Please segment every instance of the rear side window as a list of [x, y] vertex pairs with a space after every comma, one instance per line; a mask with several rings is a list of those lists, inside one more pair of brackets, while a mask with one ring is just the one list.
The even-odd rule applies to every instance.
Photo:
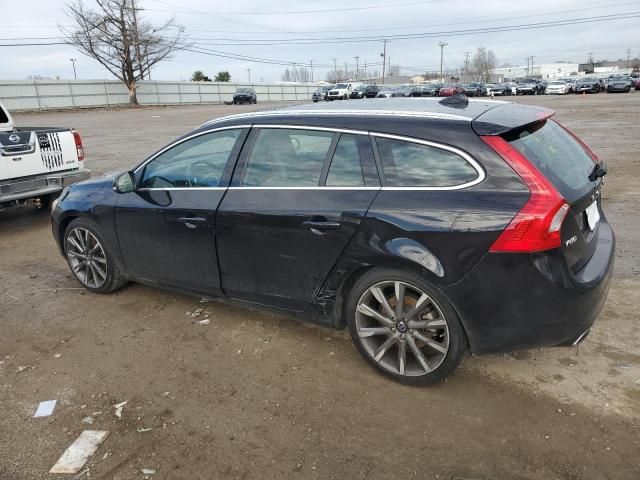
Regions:
[[358, 144], [358, 136], [349, 134], [343, 134], [340, 138], [333, 156], [326, 181], [326, 186], [338, 186], [342, 187], [361, 186], [365, 185], [364, 177], [361, 165]]
[[259, 132], [249, 155], [241, 184], [243, 186], [290, 187], [318, 186], [324, 163], [334, 135], [332, 132], [312, 131], [292, 129], [263, 129]]
[[376, 144], [388, 186], [407, 187], [452, 187], [462, 185], [476, 180], [479, 175], [478, 171], [463, 157], [453, 152], [432, 146], [406, 141], [381, 137], [376, 137]]
[[566, 200], [571, 203], [581, 198], [594, 188], [597, 183], [591, 182], [588, 178], [594, 167], [594, 162], [581, 145], [567, 132], [552, 119], [542, 124], [537, 124], [526, 129], [507, 135], [506, 139], [550, 180]]

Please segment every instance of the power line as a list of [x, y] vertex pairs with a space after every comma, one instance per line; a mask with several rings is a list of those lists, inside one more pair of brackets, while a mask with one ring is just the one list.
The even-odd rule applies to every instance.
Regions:
[[445, 0], [426, 0], [376, 5], [371, 5], [360, 7], [332, 8], [327, 8], [319, 10], [280, 11], [218, 11], [214, 12], [191, 9], [184, 9], [184, 6], [165, 1], [153, 0], [152, 1], [172, 7], [176, 7], [184, 10], [178, 10], [144, 9], [148, 11], [179, 13], [217, 15], [215, 16], [226, 15], [289, 15], [312, 14], [333, 14], [337, 12], [353, 11], [377, 9], [393, 8], [431, 3], [438, 3]]

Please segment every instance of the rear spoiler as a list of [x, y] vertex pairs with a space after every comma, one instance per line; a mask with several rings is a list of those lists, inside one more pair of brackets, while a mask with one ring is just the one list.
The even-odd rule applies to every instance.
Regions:
[[476, 117], [472, 122], [472, 129], [479, 135], [501, 135], [515, 129], [548, 119], [555, 114], [555, 111], [550, 109], [527, 105], [510, 103], [499, 105], [489, 110]]

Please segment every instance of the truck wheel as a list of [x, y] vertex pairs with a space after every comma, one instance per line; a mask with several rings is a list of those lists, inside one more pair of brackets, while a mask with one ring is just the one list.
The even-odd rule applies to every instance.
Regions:
[[63, 239], [63, 248], [70, 268], [75, 277], [86, 289], [95, 293], [111, 293], [127, 284], [127, 279], [122, 275], [97, 227], [93, 222], [83, 219], [74, 219], [66, 228]]

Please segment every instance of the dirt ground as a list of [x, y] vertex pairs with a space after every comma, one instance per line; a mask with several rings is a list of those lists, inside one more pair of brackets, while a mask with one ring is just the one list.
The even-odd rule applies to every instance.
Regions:
[[[109, 296], [92, 295], [80, 288], [53, 244], [48, 213], [26, 208], [0, 214], [0, 480], [59, 478], [47, 472], [67, 447], [85, 428], [111, 432], [78, 479], [144, 479], [142, 469], [157, 470], [151, 479], [385, 479], [394, 478], [499, 480], [508, 479], [640, 479], [640, 315], [637, 308], [640, 297], [640, 187], [640, 92], [614, 95], [515, 98], [519, 101], [556, 108], [558, 118], [587, 141], [609, 166], [605, 192], [605, 209], [618, 237], [616, 270], [608, 301], [590, 336], [579, 348], [555, 348], [469, 358], [446, 383], [430, 388], [409, 388], [380, 377], [358, 356], [346, 333], [322, 329], [289, 318], [134, 285]], [[18, 125], [74, 126], [83, 134], [88, 165], [95, 175], [133, 165], [150, 152], [206, 120], [227, 113], [267, 107], [261, 103], [257, 107], [207, 106], [15, 114]], [[39, 401], [58, 400], [53, 416], [32, 419]], [[185, 314], [199, 308], [206, 309], [198, 319]], [[208, 312], [212, 321], [207, 326], [196, 323]], [[120, 419], [112, 405], [125, 401]]]

